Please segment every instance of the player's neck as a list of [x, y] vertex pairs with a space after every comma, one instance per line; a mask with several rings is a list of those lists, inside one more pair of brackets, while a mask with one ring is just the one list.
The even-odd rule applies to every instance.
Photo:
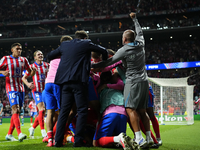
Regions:
[[20, 56], [13, 54], [11, 55], [15, 58], [18, 58]]
[[36, 63], [39, 65], [41, 65], [43, 61], [40, 61], [36, 60]]

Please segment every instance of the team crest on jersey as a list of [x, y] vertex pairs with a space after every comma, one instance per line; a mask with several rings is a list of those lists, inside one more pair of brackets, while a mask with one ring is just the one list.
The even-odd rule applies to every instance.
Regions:
[[22, 70], [18, 67], [16, 69], [15, 68], [16, 74], [20, 74], [20, 70]]
[[14, 103], [14, 99], [12, 99], [11, 102]]
[[39, 99], [41, 98], [37, 98], [37, 101], [41, 100]]
[[45, 79], [45, 74], [41, 74], [41, 79]]

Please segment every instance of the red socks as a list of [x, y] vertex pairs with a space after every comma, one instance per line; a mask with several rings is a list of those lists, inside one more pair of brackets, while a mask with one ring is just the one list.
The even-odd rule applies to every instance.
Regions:
[[114, 137], [113, 136], [109, 137], [103, 137], [95, 141], [97, 142], [96, 143], [95, 142], [96, 146], [102, 147], [112, 145], [110, 144], [114, 143]]
[[30, 118], [30, 121], [32, 125], [33, 118]]
[[40, 126], [41, 130], [44, 129], [44, 110], [40, 111], [39, 112], [38, 119]]
[[34, 123], [32, 127], [35, 129], [39, 124], [38, 119], [38, 117], [36, 117]]
[[152, 123], [153, 128], [156, 135], [156, 138], [160, 138], [160, 135], [159, 124], [155, 116], [155, 114], [153, 118], [150, 118], [150, 119]]
[[48, 131], [47, 133], [48, 139], [53, 139], [53, 131]]
[[9, 136], [11, 133], [11, 136], [15, 128], [15, 126], [13, 121], [13, 117], [12, 115], [10, 122], [10, 127], [8, 133]]
[[17, 131], [18, 135], [21, 133], [20, 122], [19, 118], [19, 114], [13, 114], [12, 116], [13, 118], [13, 122]]
[[75, 140], [74, 141], [74, 136], [72, 136], [71, 141], [73, 144]]

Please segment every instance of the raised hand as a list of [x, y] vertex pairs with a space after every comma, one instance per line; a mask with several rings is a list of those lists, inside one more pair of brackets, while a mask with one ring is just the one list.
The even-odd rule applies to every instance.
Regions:
[[131, 12], [129, 15], [133, 20], [136, 16], [136, 13]]

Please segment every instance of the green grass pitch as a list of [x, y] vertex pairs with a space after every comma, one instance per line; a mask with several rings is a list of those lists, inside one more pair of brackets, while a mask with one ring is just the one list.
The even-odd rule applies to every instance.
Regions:
[[[163, 145], [159, 147], [159, 150], [200, 150], [200, 122], [199, 120], [194, 122], [194, 124], [189, 126], [185, 125], [160, 125], [161, 136], [163, 143]], [[0, 150], [45, 150], [58, 149], [53, 147], [52, 148], [46, 147], [46, 143], [42, 143], [42, 139], [39, 126], [37, 128], [35, 131], [35, 139], [27, 139], [22, 142], [14, 142], [6, 141], [5, 138], [9, 128], [9, 123], [3, 123], [0, 127]], [[29, 134], [28, 130], [30, 127], [30, 123], [25, 123], [25, 125], [21, 127], [23, 133], [27, 134], [27, 137]], [[108, 148], [91, 147], [90, 150], [113, 150], [115, 149], [109, 148]], [[71, 143], [70, 143], [59, 149], [66, 149], [70, 150], [74, 149]], [[127, 127], [127, 135], [133, 137], [133, 133], [131, 131], [129, 127]], [[18, 139], [16, 130], [15, 128], [13, 135], [16, 139], [17, 137]], [[89, 148], [87, 148], [74, 148], [77, 150], [85, 150]]]

